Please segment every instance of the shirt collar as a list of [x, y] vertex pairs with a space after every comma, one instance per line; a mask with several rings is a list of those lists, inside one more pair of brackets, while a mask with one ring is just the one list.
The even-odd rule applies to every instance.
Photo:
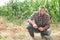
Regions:
[[[39, 11], [39, 16], [42, 16], [40, 13]], [[44, 14], [43, 17], [45, 14], [44, 12]]]

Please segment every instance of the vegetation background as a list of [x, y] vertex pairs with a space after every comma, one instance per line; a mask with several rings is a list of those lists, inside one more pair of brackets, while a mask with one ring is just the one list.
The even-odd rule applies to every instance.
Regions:
[[[51, 20], [51, 26], [53, 31], [52, 31], [52, 35], [51, 35], [54, 40], [60, 40], [60, 36], [59, 35], [60, 34], [60, 0], [25, 0], [23, 2], [20, 2], [19, 0], [9, 0], [9, 2], [6, 4], [2, 6], [0, 6], [0, 40], [30, 40], [29, 33], [27, 31], [26, 28], [25, 28], [26, 26], [25, 25], [26, 24], [27, 20], [31, 15], [34, 11], [37, 11], [39, 7], [39, 6], [45, 6], [46, 9], [46, 11], [49, 15], [50, 16], [50, 20]], [[37, 40], [39, 40], [40, 37], [39, 36], [35, 38], [37, 38]], [[5, 22], [5, 21], [7, 21]], [[58, 28], [56, 29], [56, 28]], [[57, 30], [57, 29], [59, 29]]]
[[60, 0], [24, 0], [23, 2], [19, 2], [19, 0], [10, 0], [9, 3], [4, 5], [5, 6], [0, 7], [0, 16], [6, 17], [6, 19], [10, 22], [17, 23], [15, 24], [20, 24], [21, 25], [24, 20], [25, 22], [28, 18], [29, 17], [30, 17], [33, 12], [38, 10], [39, 6], [45, 6], [46, 8], [47, 13], [50, 15], [51, 23], [59, 23], [60, 21]]

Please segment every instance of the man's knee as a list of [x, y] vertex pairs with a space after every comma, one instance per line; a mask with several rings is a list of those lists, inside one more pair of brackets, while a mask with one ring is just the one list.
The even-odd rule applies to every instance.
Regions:
[[29, 30], [33, 27], [29, 24], [29, 26], [28, 24], [26, 28]]
[[50, 35], [51, 34], [51, 30], [49, 29], [48, 29], [43, 32], [41, 33], [44, 35]]
[[28, 23], [26, 28], [29, 30], [33, 30], [34, 29], [32, 25]]
[[49, 35], [51, 34], [51, 29], [47, 29], [46, 33]]

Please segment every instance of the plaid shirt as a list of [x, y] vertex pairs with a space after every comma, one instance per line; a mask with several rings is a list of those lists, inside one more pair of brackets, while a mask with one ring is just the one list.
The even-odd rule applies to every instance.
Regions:
[[48, 15], [45, 13], [42, 17], [38, 11], [37, 11], [32, 14], [34, 15], [31, 15], [30, 19], [33, 20], [34, 20], [38, 27], [45, 27], [47, 24], [49, 28], [50, 26], [50, 19]]

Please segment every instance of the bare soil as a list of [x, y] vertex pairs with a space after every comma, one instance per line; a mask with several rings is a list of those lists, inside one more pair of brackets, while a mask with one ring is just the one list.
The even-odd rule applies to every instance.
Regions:
[[[23, 26], [14, 25], [13, 23], [8, 23], [4, 21], [5, 20], [1, 18], [0, 21], [0, 34], [4, 39], [1, 40], [32, 40], [32, 39], [29, 34], [26, 28], [26, 25], [25, 27]], [[51, 36], [51, 40], [60, 40], [60, 31], [56, 28], [57, 29], [52, 29]], [[35, 33], [35, 40], [42, 40], [42, 39], [40, 35], [40, 33]], [[1, 39], [1, 38], [0, 37], [0, 39]]]

